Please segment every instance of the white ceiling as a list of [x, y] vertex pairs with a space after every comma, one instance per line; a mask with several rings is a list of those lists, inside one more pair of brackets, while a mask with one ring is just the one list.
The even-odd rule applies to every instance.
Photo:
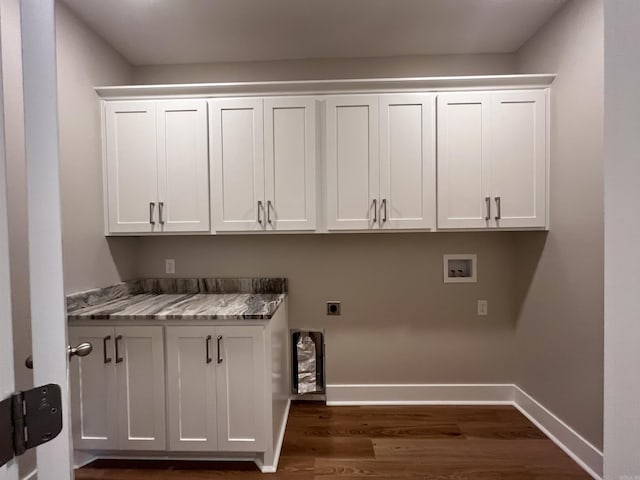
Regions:
[[365, 57], [438, 54], [502, 53], [515, 51], [564, 4], [566, 0], [62, 0], [82, 19], [134, 65], [345, 57]]

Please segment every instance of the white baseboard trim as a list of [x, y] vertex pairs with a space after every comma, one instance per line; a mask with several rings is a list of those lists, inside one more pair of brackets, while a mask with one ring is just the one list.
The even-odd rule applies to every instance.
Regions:
[[350, 385], [327, 385], [327, 405], [334, 406], [363, 405], [481, 405], [511, 404], [513, 400], [513, 384], [372, 384], [362, 385], [352, 384]]
[[37, 469], [34, 469], [34, 470], [22, 478], [22, 480], [37, 480]]
[[258, 459], [254, 460], [256, 464], [262, 473], [276, 473], [278, 465], [282, 447], [284, 441], [285, 433], [291, 405], [291, 399], [289, 399], [287, 403], [283, 417], [281, 423], [277, 442], [276, 443], [274, 451], [274, 458], [273, 465], [265, 465]]
[[603, 464], [603, 453], [595, 447], [564, 422], [516, 385], [512, 384], [357, 384], [343, 385], [327, 385], [327, 405], [332, 406], [397, 405], [511, 405], [516, 408], [589, 474], [596, 480], [602, 480]]
[[516, 385], [514, 385], [514, 406], [533, 423], [590, 475], [597, 480], [601, 480], [603, 473], [603, 453], [580, 435], [568, 425]]

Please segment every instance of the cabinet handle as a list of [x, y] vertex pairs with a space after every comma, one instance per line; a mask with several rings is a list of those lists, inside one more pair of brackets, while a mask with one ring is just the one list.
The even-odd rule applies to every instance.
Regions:
[[217, 338], [217, 363], [220, 364], [223, 362], [223, 359], [221, 355], [221, 345], [222, 335], [218, 335]]
[[268, 224], [272, 224], [271, 218], [271, 214], [272, 204], [271, 200], [268, 200], [267, 203], [267, 222]]
[[486, 209], [486, 213], [485, 220], [488, 221], [491, 219], [491, 201], [490, 197], [485, 197]]
[[163, 226], [165, 222], [163, 218], [164, 204], [164, 202], [159, 202], [159, 223]]
[[119, 341], [123, 339], [122, 335], [119, 335], [115, 337], [115, 354], [116, 360], [115, 358], [115, 363], [120, 363], [123, 361], [123, 357], [120, 357], [119, 352]]
[[377, 199], [373, 199], [373, 209], [374, 215], [373, 222], [374, 224], [377, 223]]
[[497, 215], [495, 216], [495, 220], [500, 220], [501, 218], [501, 197], [497, 196], [495, 199], [497, 210]]
[[212, 358], [210, 356], [210, 342], [212, 338], [211, 334], [206, 337], [205, 343], [206, 347], [206, 363], [209, 364], [212, 362]]
[[112, 358], [107, 355], [108, 343], [109, 340], [111, 340], [111, 336], [110, 335], [103, 338], [103, 358], [104, 364], [107, 364], [112, 362]]
[[259, 200], [258, 202], [257, 213], [257, 219], [259, 224], [262, 225], [261, 208], [262, 210], [262, 201]]
[[150, 202], [149, 205], [149, 222], [151, 225], [155, 225], [154, 216], [154, 210], [155, 204], [154, 202]]
[[387, 221], [387, 200], [385, 197], [382, 201], [382, 206], [384, 215], [382, 219], [382, 223], [386, 223]]

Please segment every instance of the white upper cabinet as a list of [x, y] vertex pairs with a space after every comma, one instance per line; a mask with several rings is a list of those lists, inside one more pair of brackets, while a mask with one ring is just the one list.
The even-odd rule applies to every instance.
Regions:
[[327, 192], [327, 221], [329, 230], [388, 229], [428, 229], [434, 227], [435, 197], [435, 94], [425, 94], [366, 96], [334, 96], [327, 100], [326, 126]]
[[315, 102], [312, 98], [294, 97], [290, 98], [246, 99], [210, 100], [212, 173], [212, 207], [214, 228], [218, 231], [311, 230], [316, 229], [316, 135]]
[[493, 217], [497, 227], [515, 228], [520, 227], [546, 227], [546, 98], [544, 90], [510, 91], [492, 94], [492, 122], [491, 189], [494, 205]]
[[388, 229], [429, 229], [435, 225], [435, 156], [436, 152], [435, 123], [435, 94], [412, 94], [410, 95], [384, 95], [380, 97], [380, 194], [381, 210], [380, 227]]
[[168, 101], [129, 101], [105, 102], [105, 169], [106, 179], [107, 233], [133, 233], [196, 232], [209, 230], [209, 203], [206, 101], [202, 100], [172, 100]]
[[543, 228], [546, 224], [546, 170], [547, 166], [546, 141], [546, 93], [542, 90], [525, 91], [445, 93], [438, 95], [438, 228]]
[[214, 229], [218, 231], [242, 231], [263, 230], [265, 221], [264, 189], [263, 120], [262, 99], [219, 99], [210, 101], [210, 143], [212, 167], [211, 171], [212, 211]]
[[329, 230], [347, 230], [368, 229], [377, 226], [378, 219], [379, 173], [379, 164], [378, 149], [379, 143], [378, 120], [378, 96], [332, 96], [326, 100], [326, 184], [327, 226]]
[[207, 107], [204, 101], [197, 100], [159, 101], [156, 106], [158, 136], [158, 193], [159, 209], [162, 208], [161, 231], [168, 232], [193, 231], [209, 231], [209, 191], [208, 168]]
[[156, 114], [155, 103], [150, 101], [128, 101], [126, 102], [106, 102], [105, 107], [105, 143], [108, 214], [108, 232], [113, 233], [130, 233], [158, 231], [159, 225], [152, 223], [151, 215], [155, 213], [158, 201], [157, 188], [157, 165]]
[[316, 116], [315, 99], [306, 97], [287, 97], [285, 98], [265, 98], [264, 103], [265, 153], [265, 178], [266, 228], [276, 230], [316, 230]]

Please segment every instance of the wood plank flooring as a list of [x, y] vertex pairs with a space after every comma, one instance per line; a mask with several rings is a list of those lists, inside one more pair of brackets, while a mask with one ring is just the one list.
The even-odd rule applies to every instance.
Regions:
[[518, 480], [591, 479], [586, 473], [512, 406], [407, 406], [327, 407], [319, 403], [297, 402], [292, 405], [279, 466], [277, 474], [261, 474], [252, 462], [188, 462], [100, 460], [76, 471], [76, 480], [193, 480], [216, 479], [245, 480], [330, 480], [334, 479], [437, 480]]

